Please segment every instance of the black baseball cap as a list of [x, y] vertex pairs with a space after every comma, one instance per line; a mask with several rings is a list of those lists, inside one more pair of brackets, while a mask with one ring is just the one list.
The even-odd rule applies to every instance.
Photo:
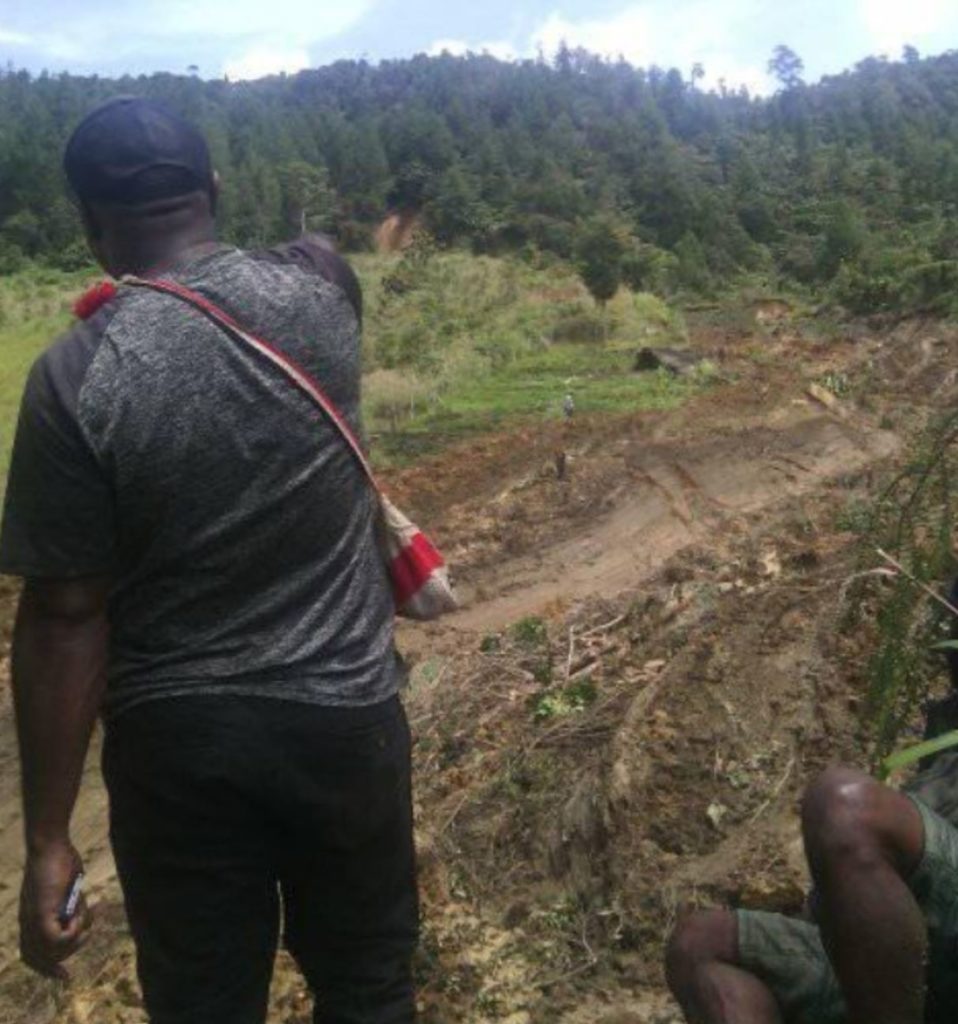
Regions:
[[201, 133], [179, 115], [160, 103], [139, 97], [123, 96], [111, 100], [90, 112], [74, 130], [65, 150], [64, 169], [72, 190], [79, 199], [126, 204], [139, 204], [210, 189], [213, 178], [209, 149]]

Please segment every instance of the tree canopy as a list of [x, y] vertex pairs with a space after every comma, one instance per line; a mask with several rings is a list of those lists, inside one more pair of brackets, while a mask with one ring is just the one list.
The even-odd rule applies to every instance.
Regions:
[[[702, 70], [641, 69], [564, 47], [555, 59], [503, 63], [487, 55], [418, 57], [373, 65], [361, 60], [243, 84], [164, 74], [115, 80], [8, 70], [0, 72], [0, 273], [27, 258], [71, 267], [84, 259], [78, 221], [65, 194], [59, 160], [70, 129], [90, 107], [112, 95], [135, 93], [164, 99], [205, 131], [224, 184], [221, 217], [225, 237], [241, 245], [263, 244], [305, 226], [329, 229], [347, 249], [369, 246], [377, 223], [391, 210], [418, 211], [438, 242], [487, 252], [529, 251], [577, 261], [597, 217], [628, 244], [623, 266], [626, 280], [652, 278], [667, 286], [706, 289], [746, 271], [806, 284], [837, 281], [849, 306], [898, 303], [908, 280], [925, 296], [931, 264], [952, 264], [958, 252], [958, 52], [925, 59], [911, 48], [900, 62], [869, 58], [850, 71], [809, 86], [802, 81], [802, 59], [783, 44], [769, 62], [783, 88], [769, 99], [755, 99], [743, 89], [702, 89]], [[930, 277], [949, 277], [947, 266]]]

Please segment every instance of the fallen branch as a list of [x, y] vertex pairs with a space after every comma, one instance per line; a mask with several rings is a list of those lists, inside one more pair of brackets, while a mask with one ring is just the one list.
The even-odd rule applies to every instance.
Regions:
[[598, 963], [598, 959], [593, 956], [589, 959], [576, 967], [547, 979], [541, 980], [534, 978], [532, 984], [537, 987], [545, 989], [583, 974], [596, 967]]
[[896, 578], [898, 574], [893, 570], [889, 568], [875, 568], [870, 570], [858, 572], [851, 575], [844, 579], [839, 591], [839, 603], [843, 604], [846, 602], [848, 591], [853, 583], [861, 579], [876, 577], [885, 578]]
[[946, 599], [922, 581], [918, 579], [911, 573], [898, 561], [880, 548], [876, 548], [878, 555], [888, 563], [895, 571], [918, 587], [936, 602], [958, 618], [958, 609]]
[[450, 828], [469, 799], [469, 794], [465, 793], [461, 798], [452, 812], [436, 833], [437, 839], [443, 836]]
[[759, 807], [749, 820], [749, 825], [754, 824], [779, 796], [787, 783], [795, 766], [795, 757], [794, 753], [790, 758], [783, 775], [774, 788], [769, 796]]
[[582, 634], [581, 639], [588, 639], [592, 637], [609, 631], [615, 628], [626, 620], [628, 614], [623, 614], [605, 623], [595, 627]]
[[575, 681], [591, 672], [600, 664], [601, 660], [599, 656], [594, 656], [587, 659], [566, 678], [570, 682]]
[[565, 678], [567, 683], [569, 682], [572, 670], [575, 648], [575, 626], [569, 628], [569, 643], [565, 674]]

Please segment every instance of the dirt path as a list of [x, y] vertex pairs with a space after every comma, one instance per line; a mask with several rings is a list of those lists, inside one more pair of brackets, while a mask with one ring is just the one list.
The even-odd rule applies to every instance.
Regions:
[[[395, 480], [437, 534], [457, 570], [466, 607], [440, 624], [401, 626], [400, 642], [415, 667], [407, 701], [417, 740], [419, 823], [426, 925], [420, 968], [424, 1024], [552, 1024], [663, 1024], [676, 1018], [661, 986], [661, 942], [680, 902], [710, 899], [784, 908], [800, 900], [802, 879], [792, 805], [805, 777], [830, 756], [855, 756], [852, 712], [866, 635], [840, 636], [840, 584], [851, 539], [835, 527], [846, 502], [870, 495], [874, 475], [898, 454], [925, 403], [954, 401], [956, 338], [930, 325], [912, 325], [878, 338], [814, 347], [798, 336], [770, 339], [757, 360], [752, 338], [742, 338], [723, 365], [728, 380], [675, 413], [582, 425], [570, 440], [570, 481], [557, 482], [550, 461], [557, 437], [518, 435], [489, 439]], [[93, 754], [76, 814], [75, 836], [87, 865], [102, 924], [77, 964], [75, 986], [66, 994], [28, 975], [13, 959], [20, 854], [15, 742], [9, 705], [0, 708], [0, 1024], [142, 1024], [130, 950], [106, 839], [106, 805]], [[296, 974], [281, 956], [271, 1019], [305, 1024], [307, 1003]], [[808, 382], [828, 371], [869, 381], [868, 401], [821, 402], [808, 396]], [[523, 640], [507, 628], [529, 616], [542, 620], [542, 633]]]

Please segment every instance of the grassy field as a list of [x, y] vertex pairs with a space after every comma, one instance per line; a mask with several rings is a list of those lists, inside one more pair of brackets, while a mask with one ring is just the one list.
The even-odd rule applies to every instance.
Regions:
[[[702, 381], [682, 382], [663, 374], [634, 374], [631, 368], [635, 350], [643, 344], [680, 343], [685, 339], [682, 319], [653, 297], [621, 292], [602, 317], [574, 274], [564, 267], [535, 268], [519, 261], [455, 254], [432, 255], [412, 268], [413, 287], [389, 290], [388, 282], [410, 267], [397, 256], [359, 256], [354, 262], [363, 283], [366, 302], [364, 414], [377, 462], [404, 461], [469, 435], [502, 428], [510, 423], [560, 417], [564, 395], [571, 392], [579, 412], [616, 412], [674, 407]], [[0, 279], [0, 480], [5, 479], [19, 401], [27, 371], [34, 358], [70, 323], [70, 304], [92, 275], [35, 270]]]
[[69, 325], [72, 300], [83, 288], [89, 274], [65, 274], [61, 272], [43, 270], [0, 278], [0, 492], [5, 481], [20, 400], [26, 376], [34, 359], [51, 341]]
[[[529, 353], [518, 357], [506, 367], [454, 382], [445, 394], [427, 403], [397, 429], [390, 426], [375, 434], [375, 451], [381, 461], [405, 461], [416, 456], [435, 451], [458, 439], [512, 425], [561, 418], [564, 395], [572, 393], [578, 413], [668, 409], [678, 404], [698, 386], [698, 382], [681, 381], [664, 372], [637, 375], [631, 372], [635, 348], [621, 345], [598, 348], [567, 343], [558, 344], [541, 353]], [[375, 426], [377, 417], [366, 416]]]
[[417, 270], [417, 286], [396, 295], [382, 286], [397, 269], [396, 257], [361, 257], [355, 261], [367, 296], [366, 365], [364, 416], [379, 461], [405, 460], [468, 435], [501, 428], [509, 423], [560, 417], [564, 396], [571, 392], [579, 412], [621, 412], [672, 407], [704, 380], [681, 381], [664, 374], [635, 374], [631, 368], [636, 350], [644, 344], [683, 344], [686, 330], [680, 317], [652, 295], [634, 296], [624, 289], [601, 316], [576, 275], [566, 267], [535, 268], [519, 261], [451, 254], [433, 257]]

